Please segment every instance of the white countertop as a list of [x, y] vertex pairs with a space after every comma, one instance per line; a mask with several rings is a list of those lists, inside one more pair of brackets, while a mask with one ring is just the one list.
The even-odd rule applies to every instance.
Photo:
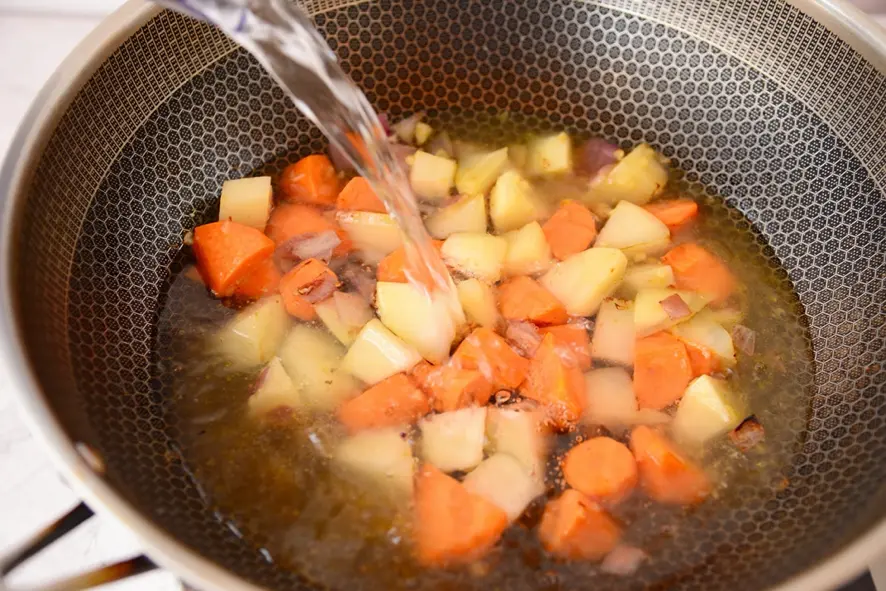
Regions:
[[[0, 160], [2, 160], [20, 119], [43, 83], [62, 59], [107, 13], [122, 4], [124, 0], [0, 0]], [[77, 498], [63, 482], [43, 451], [31, 437], [8, 396], [10, 386], [6, 378], [6, 370], [0, 359], [0, 554], [5, 552], [77, 503]], [[17, 584], [31, 585], [138, 554], [138, 543], [124, 528], [115, 523], [94, 518], [21, 569], [12, 581]], [[110, 591], [169, 591], [182, 589], [180, 583], [168, 572], [156, 572], [104, 587]], [[886, 27], [886, 0], [857, 0], [867, 9], [877, 9], [884, 13], [878, 20]], [[886, 558], [871, 568], [880, 589], [886, 589]]]

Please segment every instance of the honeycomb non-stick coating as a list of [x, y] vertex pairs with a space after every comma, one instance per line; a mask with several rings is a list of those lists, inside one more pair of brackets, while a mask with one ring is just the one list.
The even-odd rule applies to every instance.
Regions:
[[[745, 215], [760, 238], [746, 245], [786, 271], [807, 314], [815, 367], [798, 367], [791, 384], [804, 394], [787, 419], [796, 435], [787, 489], [768, 496], [749, 489], [745, 504], [695, 514], [696, 535], [660, 553], [636, 580], [595, 579], [594, 587], [700, 589], [758, 588], [774, 584], [820, 561], [885, 514], [881, 483], [886, 481], [886, 202], [883, 192], [886, 133], [876, 133], [886, 119], [886, 81], [855, 53], [806, 16], [778, 2], [723, 2], [733, 30], [727, 36], [715, 25], [726, 17], [695, 2], [631, 4], [634, 10], [675, 27], [608, 7], [562, 0], [383, 2], [370, 4], [312, 3], [318, 23], [349, 71], [379, 109], [396, 116], [422, 108], [447, 125], [470, 131], [492, 127], [505, 110], [527, 125], [605, 136], [627, 146], [645, 140], [671, 157], [695, 185], [722, 196]], [[166, 13], [150, 21], [97, 72], [62, 119], [36, 172], [21, 237], [20, 295], [29, 352], [48, 396], [72, 433], [99, 448], [108, 460], [110, 480], [139, 508], [193, 548], [247, 578], [280, 590], [304, 585], [296, 575], [278, 569], [219, 520], [172, 451], [176, 433], [165, 406], [169, 377], [162, 354], [169, 335], [157, 334], [157, 321], [183, 232], [214, 217], [221, 181], [324, 148], [322, 137], [297, 112], [255, 61], [206, 27]], [[770, 56], [786, 54], [806, 56], [789, 76]], [[826, 96], [843, 88], [844, 108]]]

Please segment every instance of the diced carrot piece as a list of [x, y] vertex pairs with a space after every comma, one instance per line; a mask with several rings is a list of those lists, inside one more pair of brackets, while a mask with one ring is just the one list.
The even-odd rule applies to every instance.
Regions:
[[360, 211], [380, 213], [387, 213], [385, 206], [365, 178], [361, 177], [354, 177], [347, 184], [338, 195], [336, 202], [336, 209], [343, 211]]
[[522, 394], [544, 405], [549, 419], [556, 428], [567, 429], [579, 419], [584, 409], [585, 382], [581, 370], [577, 367], [565, 363], [557, 353], [553, 334], [546, 334], [530, 363], [525, 385], [521, 390]]
[[508, 320], [527, 321], [543, 325], [563, 324], [569, 319], [566, 310], [562, 303], [538, 282], [528, 276], [516, 276], [500, 284], [498, 288], [498, 301], [502, 315]]
[[657, 431], [647, 426], [639, 426], [633, 429], [630, 440], [630, 445], [637, 463], [641, 485], [645, 493], [652, 499], [662, 503], [681, 505], [694, 505], [705, 499], [711, 490], [711, 482], [702, 469], [681, 456], [667, 439]]
[[[378, 264], [376, 273], [378, 281], [406, 283], [408, 281], [406, 271], [409, 263], [405, 248], [401, 246], [383, 258]], [[426, 285], [431, 285], [430, 279], [423, 273], [410, 269], [414, 278]], [[440, 256], [443, 243], [443, 241], [437, 240], [432, 240], [432, 246]]]
[[636, 486], [638, 478], [636, 462], [630, 450], [623, 444], [608, 437], [595, 437], [579, 444], [571, 449], [564, 458], [562, 468], [566, 482], [572, 487], [594, 500], [611, 504], [619, 502], [628, 496]]
[[487, 327], [479, 327], [464, 339], [457, 349], [451, 360], [454, 367], [479, 370], [495, 387], [516, 389], [525, 379], [529, 366], [529, 361], [521, 356], [500, 336]]
[[339, 190], [340, 183], [335, 170], [330, 160], [326, 155], [316, 154], [306, 157], [286, 167], [281, 174], [279, 184], [284, 200], [291, 202], [298, 202], [323, 206], [334, 206]]
[[563, 260], [572, 255], [587, 249], [595, 239], [597, 234], [596, 220], [593, 214], [584, 206], [574, 201], [567, 200], [563, 202], [559, 208], [554, 214], [543, 226], [543, 230], [553, 255], [559, 260]]
[[539, 537], [544, 548], [549, 552], [563, 559], [597, 561], [605, 557], [619, 542], [622, 536], [622, 531], [618, 524], [595, 503], [577, 490], [567, 489], [559, 498], [547, 504], [539, 529]]
[[304, 234], [313, 233], [318, 234], [329, 230], [336, 232], [341, 242], [333, 251], [333, 256], [345, 256], [354, 248], [346, 232], [333, 221], [324, 217], [322, 213], [314, 207], [298, 204], [280, 204], [272, 211], [265, 231], [278, 247], [291, 238]]
[[584, 370], [590, 369], [592, 362], [590, 352], [590, 341], [588, 333], [583, 327], [572, 324], [564, 324], [564, 325], [544, 327], [539, 329], [539, 333], [543, 336], [547, 334], [553, 335], [555, 348], [561, 359]]
[[678, 230], [686, 224], [695, 219], [698, 213], [698, 206], [696, 202], [689, 199], [677, 199], [647, 204], [643, 207], [666, 225], [673, 232]]
[[661, 332], [637, 340], [635, 345], [634, 388], [639, 407], [660, 410], [679, 400], [682, 396], [693, 376], [689, 355], [683, 342], [668, 333]]
[[693, 377], [715, 373], [721, 369], [721, 365], [718, 358], [713, 351], [706, 347], [700, 345], [684, 342], [690, 361], [690, 365], [692, 369]]
[[433, 409], [439, 412], [451, 411], [473, 405], [483, 406], [487, 404], [493, 393], [494, 387], [479, 370], [460, 368], [448, 363], [441, 366], [435, 366], [427, 362], [423, 362], [416, 365], [412, 371], [412, 376], [430, 398]]
[[274, 243], [259, 230], [232, 221], [226, 220], [198, 226], [194, 231], [193, 248], [198, 267], [205, 282], [215, 294], [221, 297], [231, 296], [239, 283], [243, 280], [266, 259], [274, 252]]
[[[281, 278], [279, 286], [285, 308], [289, 314], [304, 321], [313, 320], [316, 315], [313, 304], [309, 299], [309, 294], [315, 289], [323, 289], [327, 287], [327, 282], [332, 282], [333, 289], [338, 283], [338, 279], [335, 273], [324, 263], [317, 259], [308, 259], [300, 263]], [[328, 290], [330, 296], [333, 290]]]
[[507, 514], [499, 507], [482, 497], [469, 492], [461, 483], [432, 466], [426, 464], [420, 469], [415, 482], [415, 545], [418, 561], [425, 566], [441, 566], [470, 563], [480, 558], [493, 547], [508, 524]]
[[261, 262], [253, 271], [238, 284], [234, 292], [234, 296], [250, 299], [256, 299], [276, 293], [278, 290], [281, 274], [271, 256]]
[[716, 303], [725, 300], [735, 291], [737, 284], [736, 280], [732, 273], [720, 259], [702, 247], [694, 243], [686, 243], [675, 247], [662, 257], [662, 261], [671, 267], [674, 273], [676, 286], [681, 289], [696, 291], [712, 297]]
[[366, 429], [379, 428], [412, 423], [429, 412], [430, 408], [427, 396], [404, 373], [398, 373], [376, 384], [357, 396], [345, 402], [338, 408], [337, 417], [350, 433]]

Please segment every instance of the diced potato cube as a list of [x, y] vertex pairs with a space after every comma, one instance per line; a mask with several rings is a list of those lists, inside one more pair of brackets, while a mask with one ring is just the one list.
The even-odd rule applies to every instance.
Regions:
[[602, 304], [597, 315], [594, 330], [591, 346], [591, 355], [593, 359], [605, 362], [633, 366], [634, 360], [634, 347], [636, 336], [634, 325], [634, 319], [633, 302], [615, 299], [606, 299]]
[[612, 211], [608, 219], [596, 238], [595, 246], [625, 249], [669, 240], [670, 234], [668, 227], [650, 212], [628, 201], [620, 201]]
[[[708, 299], [699, 293], [682, 290], [651, 288], [638, 291], [634, 301], [634, 325], [637, 337], [643, 337], [671, 327], [688, 320], [708, 303]], [[691, 314], [681, 318], [674, 319], [670, 317], [660, 302], [675, 294], [680, 296], [687, 305]]]
[[637, 292], [642, 289], [655, 288], [666, 288], [674, 285], [675, 280], [672, 268], [668, 265], [660, 263], [646, 263], [648, 264], [635, 265], [628, 268], [619, 291], [619, 295], [628, 298], [634, 298]]
[[423, 112], [416, 112], [410, 116], [396, 122], [391, 125], [391, 129], [400, 141], [406, 144], [412, 144], [415, 140], [417, 125], [426, 114]]
[[233, 370], [247, 370], [267, 363], [276, 354], [288, 331], [291, 323], [290, 316], [286, 311], [281, 296], [276, 295], [256, 302], [241, 311], [216, 334], [216, 342], [222, 355], [229, 361]]
[[345, 439], [336, 449], [333, 456], [334, 465], [347, 476], [353, 477], [363, 482], [367, 482], [395, 497], [406, 495], [411, 496], [413, 489], [413, 479], [415, 464], [409, 442], [403, 435], [405, 430], [394, 428], [362, 431]]
[[631, 377], [625, 369], [616, 367], [594, 369], [586, 374], [586, 411], [583, 419], [586, 424], [601, 425], [617, 434], [637, 425], [660, 425], [669, 423], [672, 419], [667, 413], [651, 409], [638, 409], [638, 403], [633, 388]]
[[485, 460], [465, 477], [463, 484], [471, 492], [485, 498], [506, 512], [510, 521], [516, 520], [533, 500], [544, 492], [544, 484], [542, 480], [533, 477], [520, 462], [508, 454], [496, 453]]
[[410, 283], [378, 282], [376, 289], [376, 300], [377, 310], [382, 323], [396, 335], [417, 350], [419, 354], [432, 363], [440, 363], [447, 358], [459, 324], [448, 304], [440, 293], [435, 293], [433, 299]]
[[457, 289], [460, 302], [468, 321], [474, 324], [494, 329], [500, 323], [500, 315], [497, 307], [495, 293], [489, 285], [475, 278], [471, 278], [457, 283]]
[[614, 367], [591, 370], [585, 375], [587, 399], [585, 421], [590, 424], [601, 425], [611, 429], [623, 428], [632, 424], [638, 411], [638, 404], [634, 391], [631, 377], [625, 369]]
[[421, 445], [421, 457], [444, 472], [451, 472], [459, 470], [469, 470], [479, 465], [483, 458], [483, 451], [486, 414], [486, 407], [472, 407], [428, 416], [419, 422], [422, 436]]
[[322, 411], [331, 410], [360, 391], [359, 383], [348, 373], [339, 369], [345, 351], [335, 339], [324, 331], [305, 324], [297, 324], [292, 329], [280, 349], [280, 356], [283, 366], [302, 395], [303, 403], [309, 408]]
[[494, 184], [499, 177], [506, 169], [509, 163], [507, 147], [490, 152], [481, 152], [459, 159], [455, 180], [456, 189], [459, 193], [471, 196], [485, 194]]
[[672, 243], [670, 238], [664, 238], [658, 241], [640, 244], [621, 249], [628, 259], [633, 263], [643, 263], [650, 259], [659, 258], [672, 248]]
[[273, 203], [271, 177], [266, 176], [224, 181], [222, 188], [219, 212], [219, 221], [229, 220], [264, 231]]
[[503, 173], [498, 179], [492, 189], [489, 202], [490, 216], [496, 232], [502, 233], [520, 228], [531, 222], [542, 219], [546, 213], [546, 209], [535, 195], [529, 182], [513, 169]]
[[709, 350], [715, 354], [723, 367], [730, 368], [736, 365], [735, 350], [730, 332], [720, 325], [710, 310], [703, 310], [690, 319], [671, 328], [672, 333], [683, 341]]
[[525, 409], [489, 407], [487, 414], [486, 433], [490, 453], [505, 453], [517, 459], [529, 472], [534, 479], [540, 482], [544, 480], [546, 456], [549, 444], [547, 431], [544, 425], [544, 415], [538, 411]]
[[475, 155], [489, 152], [489, 148], [478, 143], [461, 140], [453, 140], [453, 148], [454, 154], [458, 161], [463, 161]]
[[660, 157], [652, 148], [645, 144], [641, 144], [636, 147], [615, 165], [608, 174], [596, 180], [591, 186], [592, 200], [613, 204], [623, 200], [640, 205], [645, 204], [663, 191], [668, 179], [668, 172]]
[[724, 380], [705, 375], [694, 379], [687, 388], [678, 406], [671, 428], [675, 439], [680, 443], [699, 446], [711, 439], [722, 435], [737, 427], [746, 416], [746, 409], [740, 397], [732, 391], [729, 383]]
[[525, 169], [528, 159], [528, 147], [524, 144], [510, 144], [508, 148], [509, 159], [513, 165], [519, 169]]
[[352, 343], [362, 328], [361, 326], [354, 326], [343, 322], [339, 315], [338, 310], [333, 298], [329, 298], [313, 305], [317, 315], [326, 327], [343, 345], [348, 346]]
[[415, 141], [416, 145], [420, 146], [424, 144], [429, 138], [433, 132], [433, 128], [429, 125], [423, 122], [418, 122], [415, 127]]
[[394, 334], [378, 319], [374, 318], [365, 325], [349, 349], [342, 362], [342, 368], [370, 386], [401, 372], [406, 372], [422, 360], [420, 354]]
[[400, 229], [392, 217], [387, 214], [353, 211], [337, 212], [336, 220], [352, 241], [356, 249], [360, 251], [364, 261], [371, 264], [376, 264], [386, 256], [403, 245]]
[[610, 295], [619, 285], [624, 275], [627, 265], [627, 259], [620, 250], [607, 248], [592, 248], [576, 254], [557, 264], [540, 278], [542, 285], [564, 304], [570, 315], [585, 316], [594, 315], [604, 299]]
[[279, 358], [274, 357], [262, 372], [257, 382], [255, 392], [248, 398], [248, 405], [249, 413], [254, 416], [263, 415], [282, 407], [286, 408], [297, 409], [302, 406], [299, 392], [284, 368]]
[[534, 138], [530, 140], [527, 147], [528, 151], [526, 166], [527, 173], [531, 176], [550, 176], [563, 174], [571, 172], [573, 167], [573, 155], [571, 139], [564, 131], [555, 135]]
[[521, 228], [505, 233], [502, 237], [507, 241], [508, 247], [503, 269], [506, 276], [523, 275], [531, 275], [547, 270], [553, 263], [551, 250], [541, 226], [538, 222], [532, 222]]
[[447, 239], [451, 234], [467, 232], [472, 233], [485, 233], [487, 229], [487, 223], [486, 200], [482, 193], [471, 196], [463, 197], [458, 201], [431, 214], [426, 220], [427, 231], [436, 239]]
[[441, 251], [445, 262], [467, 275], [492, 283], [500, 281], [502, 268], [507, 252], [507, 241], [500, 237], [482, 233], [457, 233], [447, 238], [442, 247]]
[[410, 173], [410, 184], [417, 196], [427, 199], [441, 199], [448, 196], [454, 183], [457, 166], [456, 161], [427, 153], [423, 151], [419, 151], [414, 154], [414, 158]]

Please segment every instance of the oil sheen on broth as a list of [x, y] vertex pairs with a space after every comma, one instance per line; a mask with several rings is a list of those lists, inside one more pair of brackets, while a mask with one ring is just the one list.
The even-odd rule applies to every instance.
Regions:
[[[247, 411], [247, 401], [260, 368], [237, 373], [206, 343], [236, 312], [213, 297], [195, 276], [191, 249], [183, 249], [168, 290], [159, 328], [161, 374], [174, 393], [167, 409], [177, 426], [180, 452], [210, 504], [258, 550], [263, 549], [274, 560], [326, 588], [423, 589], [475, 588], [508, 589], [574, 588], [599, 572], [599, 565], [581, 561], [561, 561], [549, 555], [540, 545], [537, 530], [546, 503], [560, 495], [566, 485], [559, 466], [564, 453], [578, 442], [600, 434], [627, 442], [627, 432], [583, 425], [571, 431], [554, 435], [546, 466], [545, 493], [534, 500], [504, 534], [494, 550], [470, 566], [441, 569], [426, 569], [413, 561], [410, 541], [412, 512], [410, 505], [337, 470], [330, 456], [345, 433], [333, 414], [273, 413], [259, 421]], [[723, 436], [706, 445], [703, 454], [690, 454], [706, 468], [715, 488], [704, 504], [689, 510], [652, 503], [639, 489], [609, 512], [624, 528], [624, 542], [643, 549], [650, 556], [693, 548], [692, 537], [720, 512], [764, 502], [784, 485], [783, 471], [799, 441], [808, 393], [798, 377], [811, 369], [811, 358], [801, 308], [784, 273], [741, 215], [717, 197], [708, 195], [673, 172], [663, 197], [690, 196], [699, 204], [699, 216], [689, 229], [681, 231], [675, 242], [697, 242], [720, 256], [740, 282], [729, 305], [740, 312], [740, 323], [757, 333], [754, 355], [740, 355], [729, 379], [765, 428], [766, 441], [743, 454]], [[417, 428], [402, 429], [402, 437], [413, 444], [418, 438]], [[556, 190], [556, 184], [537, 183], [540, 190]], [[670, 573], [656, 571], [658, 579]]]

